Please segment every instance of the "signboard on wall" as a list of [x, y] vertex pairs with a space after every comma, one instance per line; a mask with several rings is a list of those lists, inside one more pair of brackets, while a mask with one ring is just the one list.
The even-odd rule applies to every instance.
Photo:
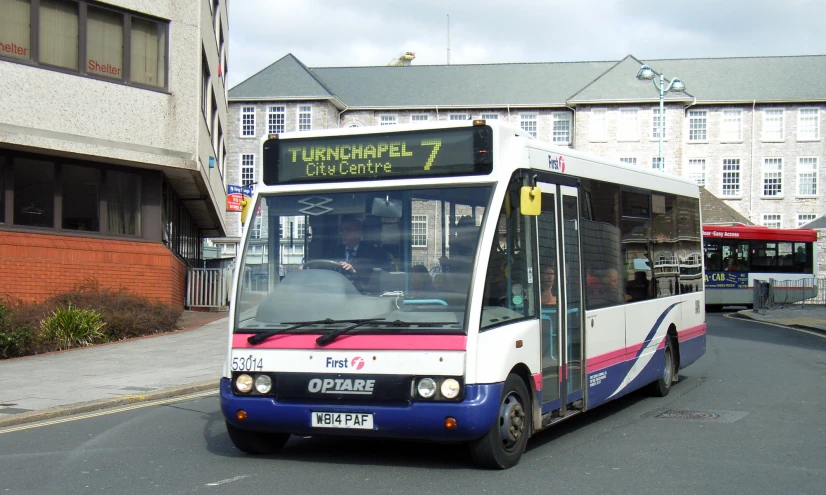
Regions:
[[741, 289], [748, 288], [748, 272], [706, 272], [705, 277], [705, 287], [711, 289]]
[[227, 211], [240, 212], [242, 211], [241, 201], [245, 198], [248, 200], [252, 197], [252, 188], [234, 185], [228, 185], [227, 200]]

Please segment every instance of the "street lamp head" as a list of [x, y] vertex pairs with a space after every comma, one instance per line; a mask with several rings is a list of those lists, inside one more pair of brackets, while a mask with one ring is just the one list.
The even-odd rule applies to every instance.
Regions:
[[650, 67], [646, 65], [642, 65], [636, 77], [639, 80], [651, 80], [655, 77], [655, 73]]
[[675, 77], [672, 81], [670, 87], [671, 85], [670, 91], [673, 92], [684, 92], [686, 88], [685, 85], [679, 78]]

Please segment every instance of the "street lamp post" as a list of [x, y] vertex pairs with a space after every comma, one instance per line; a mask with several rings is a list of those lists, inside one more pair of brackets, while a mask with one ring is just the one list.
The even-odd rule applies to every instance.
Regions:
[[664, 96], [668, 91], [677, 93], [685, 91], [685, 85], [679, 78], [674, 77], [666, 87], [662, 73], [659, 74], [659, 85], [654, 77], [657, 75], [648, 65], [642, 65], [636, 77], [639, 80], [651, 80], [655, 87], [659, 92], [659, 141], [658, 164], [662, 172], [664, 169], [663, 145], [664, 127]]

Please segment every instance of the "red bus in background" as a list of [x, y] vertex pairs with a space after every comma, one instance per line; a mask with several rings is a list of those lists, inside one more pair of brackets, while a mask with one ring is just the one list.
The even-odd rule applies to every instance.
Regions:
[[759, 226], [725, 226], [703, 225], [703, 240], [706, 299], [707, 310], [716, 310], [728, 305], [752, 306], [754, 281], [775, 279], [775, 289], [782, 290], [782, 302], [792, 303], [813, 297], [817, 294], [816, 279], [816, 252], [817, 232], [812, 229], [777, 229]]

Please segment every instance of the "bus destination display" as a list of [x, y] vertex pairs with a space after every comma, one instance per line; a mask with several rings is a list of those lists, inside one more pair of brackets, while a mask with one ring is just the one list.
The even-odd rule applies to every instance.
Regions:
[[388, 179], [411, 177], [473, 175], [490, 173], [492, 169], [492, 130], [487, 126], [470, 127], [404, 132], [291, 139], [270, 139], [264, 145], [263, 181], [267, 185], [301, 182], [317, 182]]

